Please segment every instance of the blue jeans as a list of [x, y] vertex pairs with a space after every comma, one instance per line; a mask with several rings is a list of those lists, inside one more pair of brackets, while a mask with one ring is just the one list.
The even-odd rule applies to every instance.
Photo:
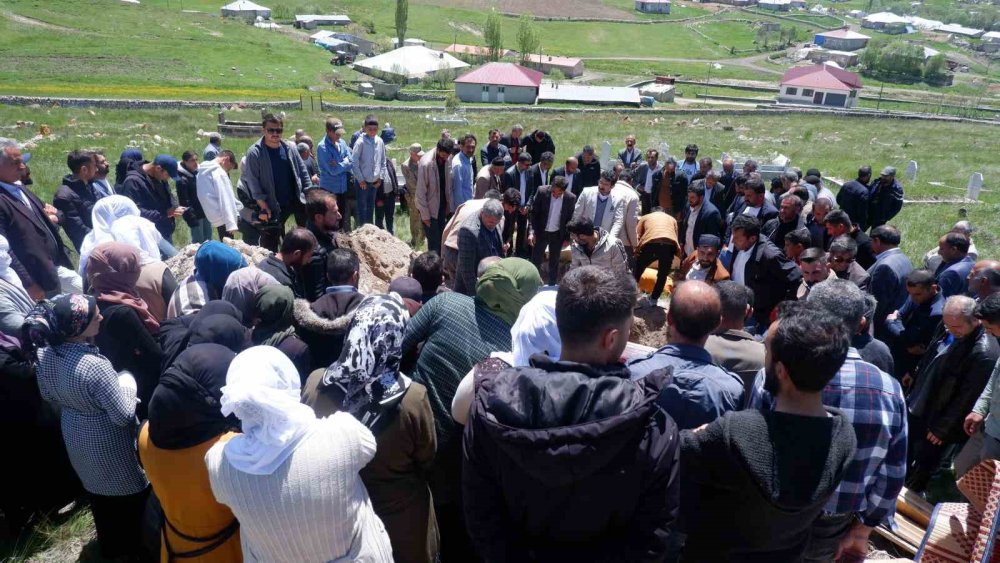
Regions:
[[161, 238], [158, 245], [162, 260], [166, 260], [175, 256], [178, 252], [176, 248], [172, 245], [170, 241]]
[[374, 223], [373, 218], [375, 210], [375, 202], [376, 190], [381, 188], [369, 185], [367, 189], [362, 189], [358, 186], [356, 203], [357, 215], [357, 224], [359, 228], [362, 225]]
[[213, 230], [210, 222], [206, 218], [202, 218], [193, 225], [189, 225], [191, 233], [191, 243], [201, 243], [212, 239]]
[[392, 194], [381, 194], [385, 196], [381, 201], [381, 206], [376, 205], [375, 210], [375, 225], [387, 231], [391, 234], [394, 234], [394, 216], [396, 200], [395, 192]]

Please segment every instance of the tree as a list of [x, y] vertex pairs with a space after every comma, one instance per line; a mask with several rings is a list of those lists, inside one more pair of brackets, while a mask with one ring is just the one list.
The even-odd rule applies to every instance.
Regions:
[[403, 46], [403, 43], [407, 29], [408, 11], [408, 0], [396, 0], [395, 23], [395, 27], [399, 46]]
[[924, 64], [923, 75], [925, 82], [929, 83], [938, 83], [943, 82], [946, 76], [945, 67], [946, 62], [944, 54], [938, 54], [928, 59]]
[[491, 61], [497, 61], [501, 58], [502, 48], [502, 24], [501, 17], [494, 7], [487, 17], [484, 28], [484, 36], [487, 49], [488, 50], [487, 59]]
[[533, 17], [529, 13], [525, 13], [520, 16], [517, 38], [517, 42], [521, 64], [525, 63], [530, 55], [537, 53], [540, 45], [540, 41], [534, 23]]

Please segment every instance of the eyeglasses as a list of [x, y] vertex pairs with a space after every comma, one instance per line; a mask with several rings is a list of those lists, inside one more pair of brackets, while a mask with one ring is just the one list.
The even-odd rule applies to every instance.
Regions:
[[852, 259], [847, 257], [832, 257], [831, 256], [830, 261], [836, 263], [848, 263], [848, 262], [852, 261]]
[[283, 132], [283, 128], [266, 128], [266, 132], [269, 134], [282, 134]]

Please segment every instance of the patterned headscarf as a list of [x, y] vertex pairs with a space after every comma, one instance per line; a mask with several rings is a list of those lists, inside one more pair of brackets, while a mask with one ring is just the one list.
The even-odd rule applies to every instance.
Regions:
[[368, 296], [359, 304], [349, 327], [340, 358], [327, 369], [323, 378], [323, 388], [338, 387], [343, 393], [342, 410], [347, 411], [371, 429], [378, 423], [386, 409], [396, 405], [406, 390], [407, 384], [399, 369], [402, 353], [402, 343], [409, 314], [400, 297], [395, 294]]
[[22, 330], [22, 342], [29, 343], [34, 349], [60, 345], [68, 339], [82, 334], [98, 312], [96, 299], [90, 295], [72, 294], [61, 294], [49, 300], [40, 302], [26, 315]]

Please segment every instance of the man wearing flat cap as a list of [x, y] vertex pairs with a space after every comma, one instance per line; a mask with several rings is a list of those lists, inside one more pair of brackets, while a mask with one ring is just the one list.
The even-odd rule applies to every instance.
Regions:
[[903, 189], [896, 178], [896, 168], [887, 165], [881, 172], [880, 178], [870, 186], [869, 210], [869, 226], [873, 228], [886, 224], [899, 213], [902, 207], [904, 194]]
[[700, 236], [697, 243], [696, 251], [688, 256], [682, 263], [678, 279], [704, 281], [711, 285], [731, 278], [730, 274], [719, 258], [721, 247], [721, 240], [718, 236], [708, 234]]

